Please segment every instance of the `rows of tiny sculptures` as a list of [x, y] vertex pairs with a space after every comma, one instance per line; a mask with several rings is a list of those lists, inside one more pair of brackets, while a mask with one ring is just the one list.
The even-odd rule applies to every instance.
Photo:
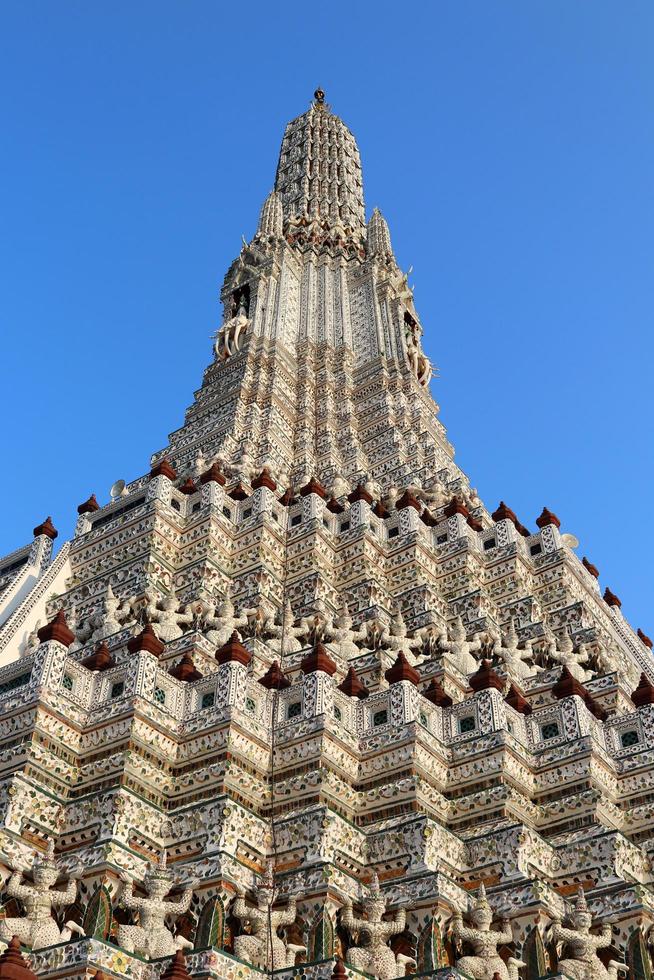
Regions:
[[[73, 932], [83, 934], [83, 929], [71, 920], [61, 929], [55, 919], [55, 908], [71, 906], [77, 895], [77, 880], [73, 875], [64, 888], [55, 888], [60, 872], [51, 842], [45, 855], [36, 857], [31, 868], [32, 884], [24, 882], [24, 870], [14, 870], [5, 884], [5, 894], [22, 902], [24, 914], [0, 919], [0, 940], [6, 946], [15, 935], [23, 945], [35, 950], [70, 940]], [[122, 905], [137, 914], [138, 924], [118, 926], [117, 944], [126, 951], [150, 959], [166, 957], [193, 944], [181, 935], [176, 936], [167, 924], [188, 912], [197, 882], [189, 882], [178, 900], [165, 900], [174, 883], [163, 857], [157, 866], [149, 868], [144, 879], [145, 898], [134, 896], [132, 878], [123, 875]], [[307, 953], [306, 946], [293, 943], [278, 933], [296, 924], [297, 898], [291, 895], [283, 909], [273, 907], [276, 897], [273, 868], [270, 862], [255, 891], [255, 904], [247, 903], [243, 889], [239, 886], [230, 911], [250, 931], [234, 939], [234, 955], [258, 968], [278, 970], [291, 967]], [[375, 873], [363, 897], [361, 918], [354, 915], [351, 898], [344, 899], [339, 922], [352, 941], [344, 957], [353, 968], [383, 980], [392, 980], [417, 968], [413, 957], [393, 951], [388, 942], [405, 931], [408, 905], [398, 907], [390, 920], [385, 918], [387, 903]], [[518, 980], [525, 963], [516, 957], [502, 958], [498, 948], [514, 943], [509, 918], [501, 918], [500, 929], [493, 929], [494, 914], [482, 883], [469, 912], [470, 925], [464, 925], [462, 910], [455, 911], [449, 927], [457, 950], [455, 966], [474, 980]], [[590, 932], [593, 922], [581, 887], [565, 928], [557, 914], [552, 915], [547, 939], [560, 949], [558, 971], [574, 980], [616, 980], [627, 967], [613, 959], [605, 967], [597, 952], [612, 946], [612, 926], [604, 925], [598, 935]]]
[[[220, 602], [201, 600], [181, 603], [174, 590], [158, 598], [149, 594], [131, 599], [118, 600], [109, 584], [99, 610], [77, 623], [74, 609], [67, 619], [76, 637], [71, 653], [87, 644], [101, 642], [125, 628], [137, 633], [145, 622], [151, 623], [162, 642], [172, 642], [189, 630], [202, 631], [211, 643], [220, 646], [227, 642], [234, 631], [266, 641], [274, 652], [283, 653], [291, 654], [319, 640], [332, 645], [339, 656], [345, 661], [371, 650], [404, 651], [415, 664], [422, 658], [436, 657], [466, 676], [477, 670], [482, 659], [490, 659], [517, 685], [545, 668], [565, 667], [582, 684], [594, 675], [610, 672], [624, 666], [624, 660], [616, 649], [608, 649], [600, 642], [575, 644], [567, 631], [558, 639], [546, 626], [544, 634], [536, 638], [520, 639], [514, 618], [510, 618], [503, 632], [493, 627], [470, 636], [460, 615], [445, 627], [429, 624], [409, 633], [400, 608], [394, 608], [388, 622], [383, 619], [377, 607], [371, 608], [371, 614], [356, 626], [344, 599], [335, 615], [322, 599], [315, 599], [307, 615], [296, 618], [289, 602], [280, 610], [264, 598], [257, 606], [237, 611], [231, 597], [225, 596]], [[28, 639], [24, 654], [32, 653], [39, 643], [37, 630]]]

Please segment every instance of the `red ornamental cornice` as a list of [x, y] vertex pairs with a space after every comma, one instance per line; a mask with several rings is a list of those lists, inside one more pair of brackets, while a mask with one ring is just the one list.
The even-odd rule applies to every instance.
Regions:
[[582, 562], [583, 565], [586, 569], [594, 578], [598, 579], [600, 574], [598, 568], [593, 564], [585, 557], [583, 557]]
[[164, 650], [165, 645], [157, 636], [151, 624], [147, 623], [144, 628], [140, 633], [129, 640], [127, 645], [129, 652], [134, 653], [142, 651], [147, 652], [158, 658]]
[[33, 972], [24, 956], [20, 953], [21, 946], [19, 938], [14, 935], [10, 941], [7, 947], [0, 957], [0, 980], [37, 980], [37, 975]]
[[373, 497], [366, 489], [363, 484], [359, 483], [355, 488], [348, 496], [348, 502], [353, 503], [362, 500], [371, 505], [373, 502]]
[[604, 601], [610, 606], [614, 606], [620, 608], [622, 604], [620, 599], [607, 587], [606, 588], [603, 597]]
[[469, 520], [470, 518], [470, 514], [467, 508], [463, 502], [454, 495], [451, 500], [444, 510], [444, 516], [448, 518], [452, 517], [458, 514]]
[[294, 493], [291, 487], [287, 488], [279, 499], [279, 502], [282, 506], [287, 507], [291, 505], [297, 501], [297, 498]]
[[641, 674], [639, 683], [636, 689], [632, 692], [631, 697], [632, 702], [639, 708], [647, 705], [654, 704], [654, 686], [644, 672]]
[[178, 949], [173, 956], [169, 964], [161, 975], [161, 980], [191, 980], [186, 966], [184, 953], [182, 949]]
[[637, 634], [642, 643], [650, 649], [653, 647], [653, 642], [648, 635], [643, 632], [639, 627], [637, 630]]
[[551, 525], [552, 525], [560, 529], [561, 523], [557, 515], [552, 512], [544, 506], [540, 515], [536, 520], [537, 526], [541, 529]]
[[192, 495], [198, 492], [198, 489], [195, 484], [192, 478], [188, 477], [178, 488], [180, 493], [187, 495]]
[[423, 509], [421, 504], [409, 489], [406, 489], [401, 496], [395, 503], [396, 510], [401, 510], [411, 506], [419, 512]]
[[34, 537], [45, 536], [54, 541], [58, 536], [58, 532], [53, 524], [50, 516], [48, 516], [43, 523], [33, 528], [33, 533]]
[[552, 687], [552, 693], [557, 699], [561, 699], [572, 696], [579, 696], [585, 701], [588, 695], [586, 689], [571, 673], [567, 666], [562, 666], [561, 673], [559, 679]]
[[91, 494], [87, 500], [77, 506], [77, 511], [79, 515], [87, 513], [93, 513], [100, 509], [100, 507], [97, 501], [95, 494]]
[[332, 980], [347, 980], [348, 975], [344, 965], [343, 960], [339, 957], [337, 957], [333, 968], [332, 975]]
[[255, 490], [264, 487], [274, 492], [277, 488], [277, 485], [268, 468], [264, 467], [259, 475], [252, 482], [252, 488]]
[[385, 677], [389, 684], [393, 684], [402, 681], [407, 681], [417, 686], [420, 681], [420, 674], [408, 661], [404, 652], [399, 651], [396, 659], [393, 665], [385, 671]]
[[215, 657], [219, 664], [234, 662], [247, 666], [251, 660], [251, 653], [242, 645], [238, 634], [235, 630], [231, 635], [230, 639], [216, 652]]
[[49, 623], [39, 629], [37, 635], [41, 643], [54, 641], [68, 647], [74, 642], [75, 636], [68, 626], [66, 621], [64, 609], [62, 608]]
[[261, 685], [268, 689], [280, 690], [290, 687], [290, 680], [285, 676], [280, 667], [279, 663], [275, 660], [270, 666], [267, 672], [258, 681]]
[[504, 520], [508, 520], [512, 522], [517, 529], [521, 525], [515, 513], [501, 500], [498, 508], [493, 512], [491, 516], [494, 522], [499, 522]]
[[80, 661], [80, 665], [92, 671], [104, 671], [110, 669], [116, 665], [105, 642], [100, 642], [93, 653]]
[[200, 477], [200, 483], [203, 485], [211, 482], [215, 482], [222, 486], [226, 485], [226, 478], [218, 464], [214, 462]]
[[483, 531], [483, 526], [481, 522], [472, 516], [467, 517], [467, 523], [474, 531], [479, 532]]
[[422, 693], [425, 698], [435, 705], [443, 708], [452, 706], [453, 702], [452, 698], [446, 693], [438, 679], [432, 678], [427, 686]]
[[431, 513], [426, 507], [423, 511], [420, 516], [421, 519], [426, 526], [431, 527], [437, 526], [439, 522]]
[[386, 507], [381, 500], [375, 502], [372, 508], [372, 512], [380, 519], [384, 520], [390, 517], [390, 512]]
[[331, 513], [340, 514], [344, 512], [345, 510], [344, 506], [334, 497], [330, 497], [330, 498], [327, 502], [326, 507]]
[[150, 471], [150, 480], [160, 476], [164, 476], [173, 482], [177, 477], [177, 473], [167, 458], [163, 457]]
[[245, 499], [249, 496], [249, 492], [240, 480], [234, 487], [227, 491], [228, 495], [233, 499], [241, 501]]
[[316, 494], [323, 499], [327, 499], [327, 492], [320, 482], [314, 476], [299, 491], [301, 496], [306, 496], [310, 494]]
[[505, 702], [515, 710], [524, 715], [531, 715], [533, 710], [531, 705], [524, 696], [521, 690], [511, 682], [509, 689], [505, 698]]
[[369, 693], [368, 689], [358, 676], [353, 666], [350, 666], [344, 679], [340, 685], [338, 685], [338, 690], [351, 697], [356, 697], [362, 700], [368, 697]]
[[191, 652], [185, 652], [179, 662], [173, 666], [168, 671], [169, 675], [183, 682], [192, 682], [200, 679], [204, 676], [195, 666]]
[[304, 674], [308, 674], [321, 671], [331, 676], [335, 673], [337, 668], [335, 663], [322, 643], [319, 640], [315, 645], [313, 651], [306, 655], [301, 662], [301, 668]]
[[499, 691], [503, 691], [505, 686], [505, 682], [492, 668], [490, 660], [482, 660], [478, 670], [469, 677], [469, 684], [472, 690], [476, 692], [488, 689], [495, 689]]

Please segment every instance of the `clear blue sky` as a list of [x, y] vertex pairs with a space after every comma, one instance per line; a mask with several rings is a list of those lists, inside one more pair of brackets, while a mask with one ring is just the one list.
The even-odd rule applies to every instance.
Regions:
[[181, 420], [210, 356], [210, 336], [219, 322], [218, 291], [226, 269], [254, 228], [261, 202], [271, 187], [284, 123], [305, 109], [317, 84], [360, 141], [368, 210], [377, 205], [388, 218], [398, 261], [412, 273], [428, 352], [441, 370], [433, 389], [461, 463], [491, 509], [503, 498], [530, 528], [544, 503], [573, 531], [634, 624], [654, 634], [652, 536], [652, 343], [654, 6], [651, 1], [463, 0], [399, 4], [386, 2], [226, 4], [202, 0], [85, 2], [4, 0], [0, 9], [1, 159], [0, 323], [3, 336], [4, 478], [0, 483], [0, 554], [20, 546], [48, 513], [64, 536], [71, 533], [78, 504], [93, 490], [104, 503], [113, 480], [139, 476]]

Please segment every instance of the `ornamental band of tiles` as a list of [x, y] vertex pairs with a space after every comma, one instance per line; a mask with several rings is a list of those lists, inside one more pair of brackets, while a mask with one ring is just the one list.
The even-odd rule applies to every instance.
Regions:
[[353, 136], [317, 91], [309, 109], [285, 128], [274, 187], [263, 206], [256, 233], [226, 273], [214, 355], [183, 423], [148, 469], [101, 507], [93, 495], [79, 506], [75, 535], [53, 558], [55, 529], [50, 518], [34, 529], [34, 542], [0, 561], [0, 794], [2, 903], [0, 976], [123, 977], [151, 980], [200, 976], [247, 980], [273, 968], [289, 978], [359, 977], [363, 970], [383, 980], [408, 973], [490, 980], [651, 977], [654, 825], [654, 666], [648, 637], [628, 624], [612, 591], [600, 592], [597, 568], [571, 551], [556, 515], [545, 508], [529, 530], [504, 502], [489, 512], [456, 464], [428, 386], [431, 375], [410, 285], [394, 259], [388, 226], [378, 209], [365, 221], [359, 152]]

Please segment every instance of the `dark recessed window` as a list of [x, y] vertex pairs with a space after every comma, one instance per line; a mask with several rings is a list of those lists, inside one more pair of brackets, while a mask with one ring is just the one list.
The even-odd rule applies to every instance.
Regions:
[[64, 674], [62, 682], [63, 686], [65, 690], [72, 691], [74, 684], [72, 676], [68, 674]]
[[341, 721], [342, 719], [342, 713], [341, 709], [337, 706], [334, 706], [334, 710], [333, 711], [334, 717], [337, 721]]
[[291, 518], [291, 526], [293, 527], [297, 526], [301, 523], [302, 519], [302, 515], [296, 515]]
[[181, 506], [178, 500], [174, 499], [171, 499], [171, 507], [177, 511], [180, 512], [181, 510]]
[[232, 514], [231, 510], [228, 507], [224, 506], [223, 505], [222, 511], [223, 515], [231, 520]]
[[206, 709], [214, 706], [215, 702], [215, 692], [210, 691], [203, 694], [201, 700], [201, 708]]
[[436, 537], [436, 543], [438, 544], [442, 544], [447, 542], [447, 538], [448, 538], [447, 534], [441, 534]]
[[621, 743], [623, 748], [631, 747], [639, 743], [640, 740], [638, 732], [635, 730], [630, 730], [622, 733], [621, 736]]
[[301, 716], [302, 712], [302, 704], [300, 701], [289, 704], [287, 711], [287, 718], [290, 719], [295, 718]]
[[196, 513], [200, 510], [201, 506], [200, 502], [197, 502], [193, 504], [192, 509], [192, 513]]
[[252, 508], [247, 508], [243, 513], [243, 519], [246, 519], [252, 516]]
[[463, 734], [472, 732], [476, 730], [476, 720], [474, 716], [467, 716], [459, 719], [459, 733]]
[[245, 708], [248, 713], [254, 714], [256, 711], [256, 704], [253, 698], [248, 697], [245, 704]]
[[426, 727], [427, 727], [428, 723], [428, 721], [427, 716], [425, 712], [420, 712], [419, 716], [419, 720], [422, 725]]
[[340, 527], [341, 532], [344, 532], [349, 530], [351, 526], [350, 521], [342, 521]]
[[493, 538], [485, 540], [483, 546], [486, 551], [493, 549], [496, 545], [496, 539]]
[[124, 692], [125, 686], [123, 681], [117, 681], [112, 684], [110, 692], [110, 698], [112, 699], [117, 698], [122, 696]]
[[388, 534], [388, 538], [393, 538], [399, 535], [399, 527], [394, 527], [389, 529]]
[[530, 556], [536, 556], [542, 553], [542, 547], [540, 543], [535, 543], [530, 548]]
[[166, 701], [166, 696], [165, 691], [161, 688], [157, 687], [154, 691], [154, 701], [159, 704], [163, 705]]
[[541, 736], [543, 740], [549, 740], [557, 737], [561, 734], [558, 722], [552, 722], [543, 725], [541, 729]]
[[386, 709], [375, 712], [373, 716], [373, 726], [378, 727], [386, 724], [388, 720], [388, 713]]

